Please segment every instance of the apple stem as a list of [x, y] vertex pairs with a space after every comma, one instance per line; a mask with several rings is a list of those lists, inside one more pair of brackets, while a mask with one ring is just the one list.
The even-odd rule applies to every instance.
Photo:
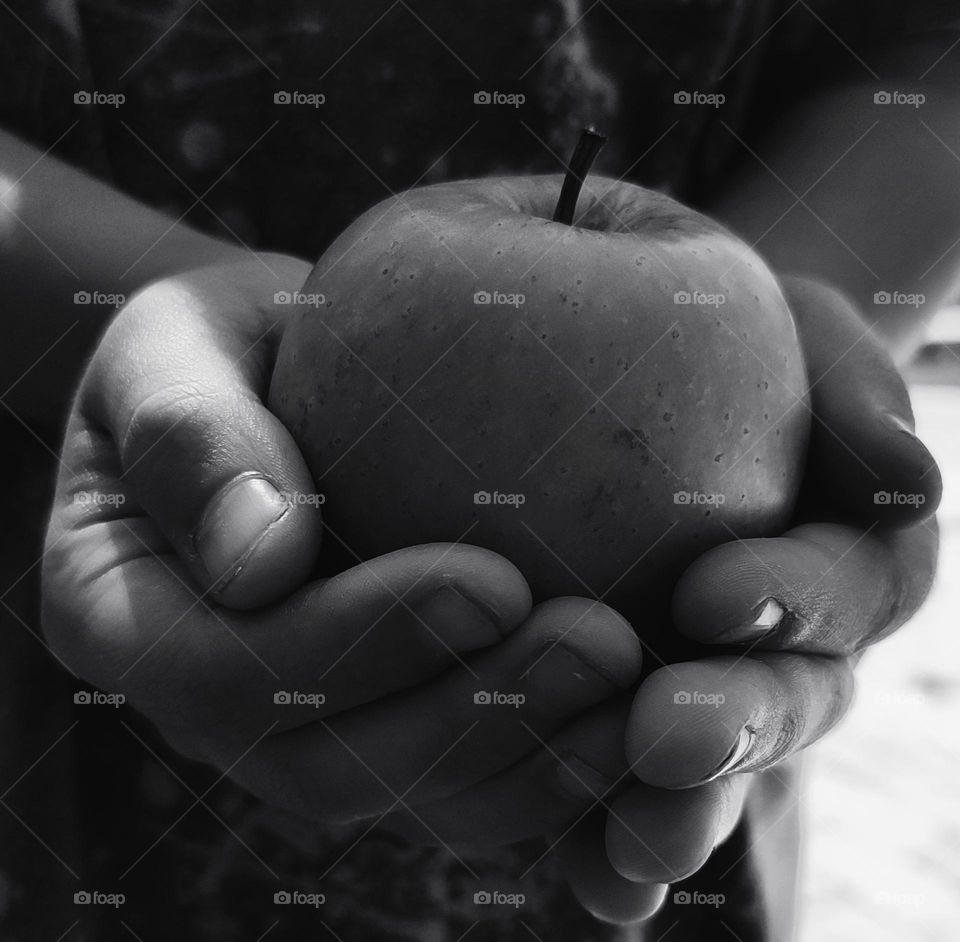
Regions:
[[608, 139], [590, 126], [583, 129], [568, 166], [553, 218], [554, 221], [572, 225], [577, 203], [584, 180], [600, 151]]

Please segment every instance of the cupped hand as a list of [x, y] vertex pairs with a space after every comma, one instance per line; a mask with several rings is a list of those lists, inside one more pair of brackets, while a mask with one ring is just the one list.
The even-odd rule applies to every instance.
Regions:
[[889, 357], [844, 297], [824, 285], [800, 277], [783, 280], [807, 356], [813, 426], [805, 486], [796, 526], [778, 538], [731, 541], [704, 554], [680, 578], [673, 599], [674, 623], [683, 636], [716, 649], [717, 655], [660, 668], [643, 681], [624, 722], [627, 762], [638, 782], [624, 789], [611, 757], [610, 774], [620, 787], [603, 798], [607, 812], [582, 819], [562, 848], [570, 880], [581, 901], [599, 917], [614, 922], [634, 922], [649, 916], [665, 895], [664, 885], [694, 874], [737, 823], [753, 778], [749, 773], [769, 769], [816, 741], [842, 717], [852, 699], [854, 662], [865, 648], [892, 633], [913, 615], [929, 591], [935, 572], [938, 536], [933, 516], [940, 498], [941, 480], [934, 460], [916, 436], [908, 394]]
[[[661, 670], [643, 686], [634, 705], [610, 697], [637, 680], [640, 649], [622, 618], [596, 601], [557, 599], [531, 611], [529, 589], [513, 565], [491, 553], [461, 544], [417, 547], [358, 565], [331, 579], [307, 583], [319, 546], [319, 522], [311, 478], [287, 432], [261, 404], [278, 338], [294, 308], [274, 303], [276, 292], [296, 290], [308, 271], [304, 262], [268, 256], [277, 278], [239, 262], [158, 282], [132, 300], [109, 331], [90, 366], [70, 418], [44, 565], [44, 621], [53, 649], [71, 668], [106, 689], [123, 692], [185, 754], [217, 765], [262, 797], [323, 821], [378, 820], [435, 843], [505, 842], [553, 830], [576, 893], [601, 918], [627, 922], [649, 915], [663, 897], [663, 884], [685, 876], [735, 824], [748, 777], [714, 779], [715, 734], [683, 737], [668, 723], [671, 752], [660, 767], [688, 764], [689, 780], [657, 780], [657, 718], [670, 713], [643, 705], [663, 682]], [[935, 551], [926, 523], [895, 531], [888, 524], [903, 521], [903, 504], [877, 504], [878, 525], [808, 525], [787, 535], [789, 553], [775, 539], [723, 546], [693, 566], [677, 590], [677, 619], [684, 633], [735, 628], [784, 609], [784, 616], [724, 677], [727, 701], [759, 716], [737, 768], [763, 768], [790, 750], [770, 754], [769, 733], [789, 710], [805, 721], [791, 748], [804, 744], [838, 716], [850, 686], [844, 657], [909, 617], [929, 585]], [[932, 513], [940, 481], [923, 447], [889, 418], [866, 422], [876, 409], [909, 419], [909, 406], [894, 373], [876, 371], [879, 353], [838, 298], [821, 290], [791, 286], [814, 377], [813, 412], [839, 416], [813, 439], [811, 482], [844, 463], [834, 439], [876, 460], [880, 489], [923, 494]], [[775, 670], [773, 658], [797, 658], [786, 698], [748, 671]], [[826, 366], [840, 345], [827, 329], [845, 329], [851, 346], [845, 374]], [[855, 504], [856, 473], [835, 480], [832, 505]], [[526, 700], [499, 711], [477, 694], [522, 692]], [[725, 554], [748, 545], [759, 560], [753, 570]], [[864, 592], [856, 575], [882, 573], [881, 591]], [[625, 735], [633, 768], [647, 783], [626, 787]], [[604, 839], [602, 815], [585, 811], [598, 799], [611, 809]], [[766, 594], [763, 572], [783, 579], [780, 592]], [[808, 574], [812, 558], [821, 565], [820, 593]], [[735, 623], [715, 626], [719, 612], [732, 614]], [[715, 658], [691, 666], [716, 671]], [[754, 617], [741, 622], [738, 603]]]
[[[262, 404], [278, 340], [297, 307], [285, 302], [300, 287], [310, 267], [297, 259], [268, 255], [262, 260], [235, 259], [153, 283], [130, 300], [106, 333], [85, 374], [69, 419], [43, 563], [43, 620], [50, 647], [70, 669], [104, 689], [124, 694], [182, 754], [215, 765], [260, 797], [322, 822], [366, 821], [400, 810], [418, 821], [418, 807], [453, 800], [542, 747], [576, 714], [635, 684], [640, 668], [640, 645], [624, 620], [599, 602], [558, 599], [532, 609], [529, 589], [515, 566], [489, 551], [456, 543], [414, 547], [358, 564], [331, 578], [311, 581], [320, 541], [319, 496], [290, 434]], [[540, 769], [539, 806], [554, 825], [576, 812], [589, 797], [564, 789], [555, 769]], [[442, 816], [433, 824], [432, 839], [446, 840]]]

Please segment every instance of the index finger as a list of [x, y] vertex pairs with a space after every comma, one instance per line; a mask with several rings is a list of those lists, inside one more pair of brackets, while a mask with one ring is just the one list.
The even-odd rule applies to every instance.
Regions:
[[718, 546], [698, 558], [682, 575], [673, 594], [673, 616], [678, 630], [689, 638], [707, 644], [749, 644], [752, 648], [803, 651], [809, 653], [849, 655], [891, 633], [913, 615], [928, 592], [935, 573], [938, 539], [936, 524], [932, 521], [905, 530], [859, 529], [833, 524], [810, 524], [797, 527], [778, 538], [734, 541]]
[[911, 525], [934, 515], [942, 492], [941, 473], [929, 451], [914, 433], [914, 418], [907, 389], [891, 358], [845, 297], [824, 285], [802, 277], [787, 277], [781, 280], [800, 334], [808, 370], [813, 419], [808, 458], [808, 477], [816, 491], [816, 499], [861, 522], [879, 521], [882, 525]]

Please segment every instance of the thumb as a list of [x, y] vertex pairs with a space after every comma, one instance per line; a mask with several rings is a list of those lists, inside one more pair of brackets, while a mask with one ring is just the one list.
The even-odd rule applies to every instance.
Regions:
[[782, 280], [785, 293], [796, 320], [808, 366], [813, 418], [809, 457], [811, 478], [816, 482], [817, 492], [839, 509], [851, 513], [859, 520], [898, 526], [917, 524], [936, 512], [942, 489], [940, 472], [931, 454], [915, 434], [909, 394], [889, 355], [846, 298], [821, 283], [793, 275]]
[[266, 387], [276, 340], [265, 318], [222, 317], [212, 323], [203, 313], [229, 304], [234, 311], [251, 306], [235, 287], [218, 283], [207, 280], [160, 281], [134, 298], [111, 327], [85, 380], [80, 407], [112, 437], [119, 464], [116, 475], [131, 487], [141, 507], [156, 524], [205, 591], [219, 603], [238, 609], [256, 608], [285, 595], [308, 579], [319, 549], [321, 527], [318, 496], [305, 463], [288, 432], [261, 402], [259, 392]]

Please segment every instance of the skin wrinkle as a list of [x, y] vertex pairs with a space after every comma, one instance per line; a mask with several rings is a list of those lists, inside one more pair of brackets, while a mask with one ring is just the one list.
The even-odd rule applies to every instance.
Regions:
[[[794, 751], [798, 742], [808, 737], [809, 716], [804, 710], [798, 710], [795, 702], [785, 700], [784, 696], [778, 693], [779, 705], [783, 707], [781, 720], [772, 749], [765, 757], [759, 768], [765, 769], [777, 764]], [[832, 727], [844, 714], [849, 702], [848, 691], [852, 677], [847, 666], [834, 672], [838, 675], [835, 682], [829, 685], [828, 695], [829, 703], [825, 705], [822, 716], [813, 731], [818, 737]], [[838, 662], [843, 660], [820, 655], [811, 655], [825, 662]], [[774, 669], [774, 684], [778, 683]], [[823, 690], [826, 685], [818, 685]]]
[[770, 710], [764, 711], [767, 715], [765, 719], [753, 725], [753, 732], [755, 737], [759, 731], [768, 726], [770, 716], [779, 713], [781, 717], [772, 747], [765, 751], [764, 757], [757, 767], [764, 768], [777, 764], [790, 752], [800, 736], [803, 726], [802, 719], [798, 717], [795, 703], [788, 699], [783, 690], [779, 674], [782, 669], [775, 666], [776, 659], [773, 664], [761, 662], [769, 678], [769, 684], [773, 706]]
[[[780, 598], [775, 599], [788, 610], [774, 630], [778, 639], [789, 639], [791, 647], [801, 650], [804, 643], [824, 644], [847, 636], [837, 630], [843, 621], [843, 614], [836, 616], [838, 600], [824, 597], [823, 592], [816, 589], [811, 594], [804, 590], [798, 597], [799, 606], [789, 606]], [[883, 570], [892, 577], [882, 582], [883, 594], [875, 609], [876, 613], [870, 620], [875, 627], [864, 637], [856, 639], [852, 645], [845, 643], [844, 653], [852, 653], [871, 643], [878, 631], [884, 631], [897, 610], [903, 608], [906, 602], [905, 583], [889, 549], [881, 544], [871, 544], [871, 548], [882, 552], [887, 558]], [[793, 538], [827, 554], [830, 568], [842, 565], [842, 554], [833, 546], [806, 533], [794, 534]], [[866, 536], [864, 544], [872, 538]], [[806, 611], [806, 618], [800, 612]]]
[[798, 722], [796, 715], [793, 711], [787, 711], [784, 715], [781, 725], [778, 731], [775, 743], [773, 748], [762, 764], [764, 768], [776, 765], [792, 751], [794, 745], [798, 740], [802, 724]]

